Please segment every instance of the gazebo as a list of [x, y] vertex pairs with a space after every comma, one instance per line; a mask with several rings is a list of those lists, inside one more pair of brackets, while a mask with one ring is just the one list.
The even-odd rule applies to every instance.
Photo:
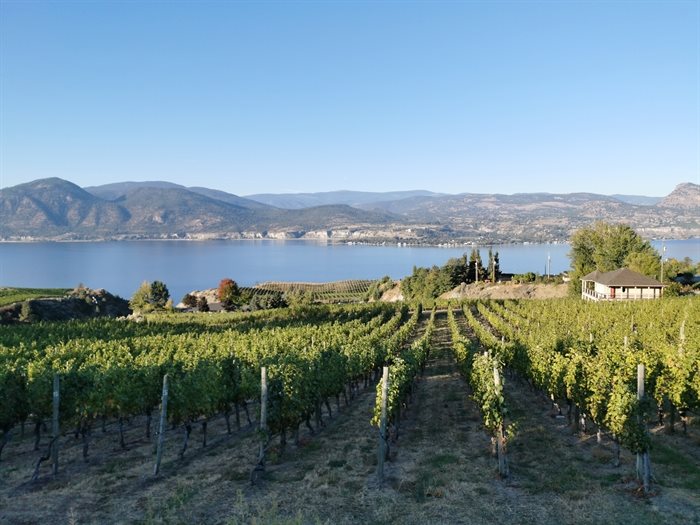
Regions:
[[582, 299], [597, 301], [617, 301], [647, 299], [656, 299], [661, 297], [665, 285], [654, 279], [625, 268], [608, 272], [601, 272], [597, 270], [590, 273], [582, 278]]

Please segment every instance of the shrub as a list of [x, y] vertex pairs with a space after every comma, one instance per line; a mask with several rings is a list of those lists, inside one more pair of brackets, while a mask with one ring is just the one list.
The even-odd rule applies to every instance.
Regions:
[[676, 297], [682, 295], [682, 287], [680, 283], [676, 282], [673, 282], [665, 288], [663, 294], [664, 297]]

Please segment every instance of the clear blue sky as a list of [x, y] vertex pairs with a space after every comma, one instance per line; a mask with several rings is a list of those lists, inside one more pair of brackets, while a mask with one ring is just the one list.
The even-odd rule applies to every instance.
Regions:
[[0, 187], [54, 175], [83, 186], [128, 180], [162, 180], [221, 189], [238, 194], [346, 189], [376, 191], [422, 188], [442, 192], [590, 192], [666, 195], [681, 181], [700, 182], [700, 1], [636, 1], [292, 2], [143, 2], [52, 2], [0, 0]]

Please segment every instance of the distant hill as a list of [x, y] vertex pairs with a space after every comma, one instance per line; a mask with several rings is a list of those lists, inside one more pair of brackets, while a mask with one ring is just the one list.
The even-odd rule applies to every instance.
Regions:
[[644, 196], [632, 195], [613, 194], [611, 197], [622, 202], [630, 204], [639, 205], [646, 205], [651, 206], [659, 203], [662, 199], [662, 197], [654, 197]]
[[573, 231], [599, 220], [627, 223], [645, 237], [670, 238], [700, 237], [700, 185], [683, 183], [656, 205], [628, 203], [617, 197], [586, 193], [558, 194], [543, 193], [446, 195], [422, 191], [376, 193], [346, 191], [296, 195], [300, 202], [350, 201], [354, 206], [340, 202], [289, 209], [281, 207], [286, 201], [272, 199], [279, 207], [213, 189], [196, 187], [190, 188], [166, 182], [128, 182], [88, 188], [90, 192], [62, 179], [53, 178], [39, 180], [0, 190], [0, 240], [45, 239], [59, 240], [82, 239], [237, 239], [241, 238], [308, 239], [347, 241], [430, 243], [473, 241], [485, 243], [567, 240]]
[[143, 188], [175, 188], [184, 189], [184, 186], [166, 181], [142, 181], [138, 182], [132, 181], [126, 181], [96, 186], [84, 187], [83, 189], [95, 196], [105, 200], [112, 201], [117, 200], [123, 197], [128, 193], [136, 189]]
[[684, 183], [678, 185], [671, 194], [662, 199], [658, 206], [664, 208], [684, 209], [700, 213], [700, 185], [691, 183]]
[[284, 194], [258, 194], [245, 196], [246, 198], [272, 206], [288, 209], [298, 209], [333, 204], [343, 204], [355, 207], [365, 204], [377, 202], [398, 200], [417, 196], [426, 197], [435, 196], [440, 194], [424, 190], [385, 192], [365, 192], [341, 190], [328, 192]]
[[682, 185], [681, 190], [677, 190], [677, 195], [654, 206], [630, 204], [609, 196], [590, 193], [557, 194], [539, 193], [506, 195], [502, 194], [477, 194], [441, 195], [429, 197], [418, 196], [396, 201], [377, 202], [360, 206], [364, 209], [385, 211], [414, 222], [436, 222], [444, 226], [443, 234], [478, 240], [497, 240], [501, 242], [567, 240], [573, 231], [598, 220], [627, 223], [645, 236], [674, 238], [700, 236], [700, 207], [694, 205], [692, 185]]
[[90, 193], [105, 200], [116, 201], [123, 198], [128, 194], [137, 189], [145, 188], [172, 189], [187, 190], [217, 200], [230, 204], [246, 208], [257, 209], [263, 209], [269, 207], [261, 203], [232, 194], [218, 190], [201, 187], [186, 187], [181, 185], [163, 181], [152, 181], [134, 182], [128, 181], [97, 186], [85, 187], [84, 189]]
[[73, 183], [57, 178], [49, 178], [35, 181], [0, 190], [0, 234], [4, 237], [28, 235], [40, 235], [44, 237], [60, 237], [69, 232], [79, 235], [85, 233], [95, 237], [112, 232], [130, 219], [129, 211], [115, 203], [105, 201], [89, 193]]
[[254, 200], [238, 196], [233, 194], [218, 190], [201, 187], [187, 187], [188, 190], [216, 200], [250, 209], [267, 209], [272, 207]]
[[182, 188], [168, 188], [138, 187], [125, 195], [117, 202], [129, 212], [130, 218], [122, 233], [134, 234], [145, 236], [151, 234], [222, 232], [229, 230], [244, 231], [257, 226], [258, 218], [254, 211], [243, 207], [225, 203]]
[[[0, 190], [0, 239], [108, 239], [151, 238], [297, 238], [314, 231], [312, 238], [332, 237], [329, 231], [337, 229], [382, 228], [393, 218], [388, 213], [361, 210], [342, 205], [333, 205], [296, 210], [282, 210], [257, 203], [222, 192], [198, 188], [191, 190], [175, 184], [158, 182], [113, 184], [108, 187], [93, 187], [89, 192], [68, 181], [52, 177]], [[111, 199], [107, 200], [97, 195], [103, 195]]]

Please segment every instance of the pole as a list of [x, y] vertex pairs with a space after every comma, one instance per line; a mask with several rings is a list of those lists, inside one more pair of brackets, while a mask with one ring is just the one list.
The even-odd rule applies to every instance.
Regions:
[[662, 246], [661, 266], [661, 277], [660, 282], [663, 283], [664, 279], [664, 258], [666, 250], [666, 247], [664, 242]]
[[52, 419], [52, 439], [51, 456], [53, 467], [53, 473], [55, 476], [58, 472], [59, 450], [58, 441], [60, 429], [59, 426], [59, 416], [60, 394], [60, 380], [58, 374], [54, 374], [53, 381], [53, 401], [52, 405], [53, 410]]
[[165, 374], [163, 378], [162, 397], [161, 410], [157, 440], [156, 462], [154, 468], [154, 476], [158, 476], [164, 445], [164, 437], [167, 421], [167, 408], [169, 384], [168, 383], [168, 374]]
[[[642, 482], [645, 493], [649, 493], [651, 472], [649, 454], [649, 450], [644, 450], [646, 451], [636, 453], [636, 467], [638, 480]], [[638, 364], [637, 369], [637, 401], [641, 403], [645, 394], [645, 388], [644, 384], [645, 380], [645, 368], [644, 364]], [[640, 417], [639, 424], [642, 425], [647, 425]]]
[[258, 466], [260, 470], [264, 470], [265, 454], [267, 427], [267, 413], [268, 395], [267, 372], [267, 367], [261, 367], [261, 405], [260, 428], [261, 436], [258, 461]]
[[384, 365], [382, 380], [381, 405], [380, 426], [378, 448], [378, 460], [377, 475], [379, 484], [381, 485], [383, 481], [384, 465], [386, 453], [387, 437], [386, 433], [387, 423], [387, 404], [389, 381], [389, 368]]

